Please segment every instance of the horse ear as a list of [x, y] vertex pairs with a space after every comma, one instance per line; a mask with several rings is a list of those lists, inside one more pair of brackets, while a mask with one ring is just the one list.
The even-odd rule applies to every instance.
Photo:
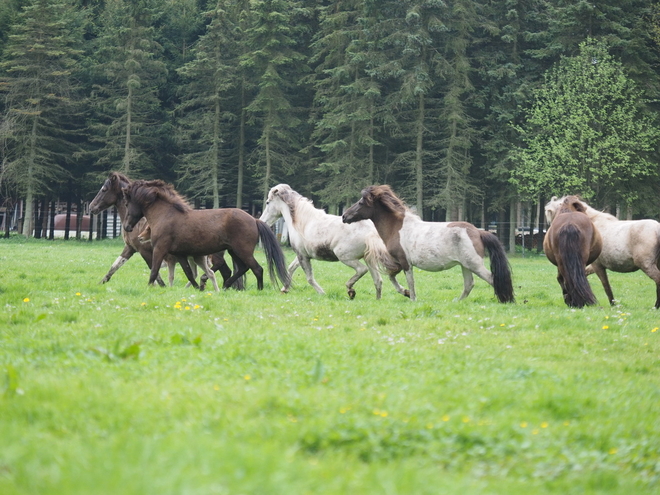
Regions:
[[551, 201], [555, 201], [559, 198], [557, 196], [552, 196]]
[[575, 211], [586, 213], [586, 209], [583, 204], [580, 200], [576, 198], [572, 203], [571, 205]]

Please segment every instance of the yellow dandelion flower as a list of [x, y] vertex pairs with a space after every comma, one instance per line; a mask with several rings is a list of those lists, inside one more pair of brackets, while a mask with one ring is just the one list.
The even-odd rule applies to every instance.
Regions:
[[542, 427], [540, 428], [546, 428], [550, 425], [546, 422], [542, 422], [540, 426]]
[[387, 411], [382, 411], [380, 414], [381, 417], [387, 417], [388, 415]]
[[521, 428], [526, 428], [528, 425], [528, 423], [526, 422], [521, 422], [520, 425]]
[[184, 310], [185, 309], [186, 310], [190, 310], [191, 309], [190, 306], [185, 306]]
[[613, 455], [617, 453], [619, 451], [615, 448], [612, 448], [607, 452], [611, 455]]
[[449, 421], [450, 420], [450, 416], [446, 414], [442, 416], [442, 420], [445, 422]]
[[432, 429], [434, 428], [434, 424], [432, 423], [427, 423], [426, 428], [428, 429]]
[[659, 327], [656, 327], [652, 329], [651, 332], [654, 333], [658, 331]]
[[244, 375], [244, 379], [247, 381], [248, 381], [252, 378], [251, 377], [249, 374], [245, 374], [247, 375]]
[[465, 415], [462, 419], [463, 424], [464, 423], [468, 423], [470, 422], [470, 418], [466, 416]]
[[30, 302], [30, 299], [26, 297], [26, 298], [23, 299], [23, 302], [26, 303]]
[[221, 388], [217, 385], [214, 385], [213, 389], [217, 391], [221, 390], [219, 389]]
[[380, 415], [381, 411], [379, 409], [375, 409], [371, 412], [375, 415]]
[[503, 327], [506, 325], [503, 323], [499, 325], [501, 326], [499, 327]]
[[194, 309], [198, 309], [202, 306], [196, 304], [193, 308]]
[[533, 431], [532, 429], [532, 434], [536, 435], [540, 432], [539, 431], [538, 429], [534, 429]]
[[609, 327], [608, 325], [607, 325], [605, 325], [601, 328], [605, 330], [610, 328]]
[[76, 295], [77, 296], [81, 296], [81, 293], [80, 292], [76, 292], [75, 296]]
[[141, 305], [141, 306], [145, 306], [148, 304], [146, 302], [142, 302]]
[[565, 426], [569, 426], [570, 424], [570, 422], [568, 421], [564, 421], [563, 425]]

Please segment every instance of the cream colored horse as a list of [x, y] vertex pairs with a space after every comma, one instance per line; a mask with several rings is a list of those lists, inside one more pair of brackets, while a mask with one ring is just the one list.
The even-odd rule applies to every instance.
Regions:
[[[380, 300], [382, 288], [382, 280], [379, 270], [379, 262], [389, 255], [372, 222], [364, 222], [354, 225], [343, 224], [340, 216], [327, 214], [324, 210], [315, 208], [310, 200], [301, 195], [286, 184], [280, 184], [270, 188], [266, 206], [260, 220], [271, 225], [282, 216], [288, 228], [291, 246], [297, 255], [288, 268], [290, 279], [298, 267], [302, 266], [309, 284], [320, 294], [324, 294], [323, 290], [314, 278], [311, 259], [326, 261], [339, 261], [354, 269], [356, 273], [345, 283], [350, 300], [355, 297], [354, 284], [369, 271], [371, 275], [376, 289], [376, 298]], [[395, 289], [402, 294], [408, 295], [395, 279], [391, 276]], [[286, 293], [290, 288], [288, 283], [281, 289]], [[359, 261], [363, 258], [367, 266]]]
[[[660, 270], [658, 265], [660, 256], [660, 223], [651, 219], [625, 221], [619, 220], [614, 216], [597, 210], [582, 201], [587, 214], [601, 234], [603, 243], [601, 254], [592, 264], [587, 267], [587, 274], [595, 273], [600, 279], [611, 305], [616, 304], [606, 270], [624, 273], [633, 272], [640, 269], [656, 283], [656, 309], [660, 307]], [[554, 197], [547, 204], [545, 208], [546, 220], [551, 223], [565, 198]]]

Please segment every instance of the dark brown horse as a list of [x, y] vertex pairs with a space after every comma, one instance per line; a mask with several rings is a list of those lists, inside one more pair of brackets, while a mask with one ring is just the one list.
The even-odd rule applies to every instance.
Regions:
[[601, 253], [602, 245], [601, 235], [587, 214], [584, 206], [577, 196], [567, 196], [563, 200], [545, 236], [543, 246], [546, 256], [550, 262], [557, 266], [558, 274], [557, 279], [561, 287], [566, 304], [570, 307], [582, 308], [586, 305], [595, 305], [597, 301], [587, 280], [586, 266], [594, 262]]
[[[231, 271], [225, 261], [224, 256], [224, 252], [219, 253], [215, 253], [209, 256], [209, 260], [212, 272], [220, 271], [223, 278], [223, 284], [231, 275]], [[151, 227], [146, 223], [146, 219], [143, 218], [136, 226], [138, 226], [144, 219], [145, 227], [137, 237], [140, 243], [147, 243], [151, 245]], [[232, 287], [238, 290], [244, 290], [245, 274], [235, 281]], [[175, 259], [170, 255], [166, 255], [165, 262], [167, 263], [171, 278], [174, 269], [172, 265], [175, 263]], [[199, 288], [203, 291], [208, 278], [204, 272], [201, 277]], [[235, 272], [242, 263], [237, 259], [233, 259]], [[172, 285], [172, 279], [169, 284]], [[135, 228], [132, 232], [136, 232]]]
[[[467, 297], [474, 286], [473, 273], [493, 286], [498, 301], [506, 303], [515, 301], [510, 268], [503, 246], [494, 234], [480, 230], [466, 222], [426, 222], [407, 208], [403, 202], [393, 192], [389, 186], [382, 186], [370, 186], [362, 191], [362, 198], [343, 214], [343, 222], [348, 223], [368, 219], [372, 220], [390, 255], [405, 272], [411, 300], [415, 300], [413, 266], [429, 271], [442, 271], [460, 264], [464, 280], [464, 288], [459, 300]], [[487, 249], [490, 255], [492, 273], [483, 266], [483, 259]]]
[[[126, 214], [126, 208], [122, 188], [127, 186], [132, 182], [129, 178], [118, 172], [112, 172], [105, 181], [97, 194], [90, 204], [90, 213], [97, 214], [112, 206], [116, 206], [120, 218], [123, 224]], [[149, 267], [152, 268], [152, 247], [150, 243], [142, 243], [139, 239], [139, 235], [148, 228], [146, 219], [141, 219], [132, 232], [121, 231], [125, 244], [123, 251], [115, 261], [106, 275], [102, 278], [101, 283], [107, 283], [117, 270], [137, 252], [141, 255]], [[224, 259], [223, 253], [215, 253], [212, 269], [221, 273], [225, 281], [231, 276], [231, 272]], [[169, 281], [172, 286], [174, 272], [173, 267], [177, 260], [172, 255], [167, 255], [164, 260], [169, 268]], [[233, 287], [242, 289], [243, 278], [240, 278]], [[160, 286], [165, 285], [159, 274], [155, 280]], [[189, 266], [188, 260], [182, 262]]]
[[[193, 210], [171, 186], [160, 180], [146, 181], [137, 180], [123, 189], [127, 212], [123, 225], [125, 230], [130, 232], [144, 215], [151, 228], [151, 241], [153, 248], [153, 264], [162, 262], [165, 255], [169, 253], [177, 257], [208, 255], [228, 249], [233, 258], [241, 261], [241, 265], [233, 275], [223, 283], [224, 288], [228, 288], [249, 269], [255, 274], [259, 291], [263, 288], [263, 269], [254, 257], [254, 250], [257, 244], [261, 240], [268, 264], [271, 280], [276, 286], [278, 277], [283, 284], [289, 283], [285, 257], [273, 232], [265, 223], [254, 218], [241, 209], [233, 208], [202, 210]], [[149, 283], [153, 284], [158, 274], [154, 264], [152, 268]]]

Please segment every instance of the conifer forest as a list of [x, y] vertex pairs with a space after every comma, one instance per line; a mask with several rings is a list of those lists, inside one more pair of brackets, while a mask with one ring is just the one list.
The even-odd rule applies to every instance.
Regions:
[[509, 226], [543, 224], [543, 206], [553, 195], [578, 194], [592, 205], [625, 218], [659, 218], [660, 3], [644, 0], [1, 0], [0, 5], [0, 202], [6, 218], [20, 202], [27, 218], [42, 205], [71, 203], [83, 209], [112, 170], [136, 179], [162, 179], [171, 183], [197, 207], [238, 207], [259, 215], [269, 188], [284, 182], [331, 213], [341, 213], [370, 184], [388, 184], [427, 221], [466, 220], [486, 229], [492, 221], [504, 227], [497, 234], [507, 239]]

